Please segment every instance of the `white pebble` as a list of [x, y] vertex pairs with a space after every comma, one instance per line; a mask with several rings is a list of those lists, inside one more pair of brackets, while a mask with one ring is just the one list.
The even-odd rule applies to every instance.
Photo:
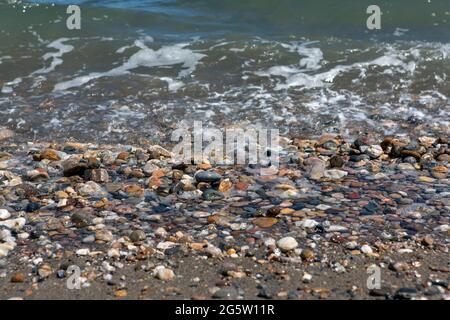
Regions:
[[170, 280], [172, 280], [175, 276], [174, 272], [170, 269], [163, 266], [157, 266], [154, 270], [154, 274], [157, 279], [165, 281]]
[[362, 246], [361, 247], [361, 252], [363, 252], [365, 254], [372, 254], [373, 252], [372, 248], [368, 245], [364, 245]]
[[11, 215], [8, 210], [4, 209], [0, 209], [0, 221], [8, 219], [12, 216]]
[[85, 256], [89, 254], [90, 252], [91, 251], [87, 248], [83, 248], [85, 249], [78, 249], [76, 252], [77, 255], [80, 256]]
[[0, 226], [3, 226], [8, 228], [11, 229], [19, 230], [23, 228], [26, 222], [26, 219], [22, 217], [19, 218], [2, 221], [0, 222]]
[[298, 246], [298, 242], [292, 237], [287, 237], [280, 239], [277, 243], [278, 247], [283, 251], [289, 251], [294, 249]]

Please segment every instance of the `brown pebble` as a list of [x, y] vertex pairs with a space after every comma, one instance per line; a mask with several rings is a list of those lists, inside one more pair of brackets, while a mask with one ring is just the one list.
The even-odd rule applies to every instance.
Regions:
[[422, 238], [421, 243], [426, 246], [431, 247], [433, 245], [434, 241], [432, 237], [430, 236], [426, 236]]
[[115, 296], [120, 298], [125, 297], [129, 296], [128, 295], [128, 294], [127, 290], [121, 289], [123, 290], [118, 290], [115, 292]]
[[303, 249], [301, 253], [301, 258], [304, 260], [308, 261], [312, 261], [315, 257], [315, 256], [314, 252], [310, 249]]
[[18, 274], [14, 274], [11, 278], [11, 282], [14, 283], [23, 283], [25, 280], [25, 275], [20, 273]]

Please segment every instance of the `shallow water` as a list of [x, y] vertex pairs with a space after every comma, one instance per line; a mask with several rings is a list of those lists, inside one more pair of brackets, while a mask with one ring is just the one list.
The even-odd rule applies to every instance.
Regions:
[[[371, 1], [310, 1], [219, 1], [213, 0], [111, 1], [37, 1], [27, 4], [0, 0], [0, 127], [10, 128], [26, 139], [63, 139], [71, 137], [82, 140], [132, 140], [138, 136], [154, 140], [164, 140], [181, 121], [203, 120], [209, 126], [260, 125], [278, 128], [283, 135], [319, 135], [327, 131], [353, 136], [364, 131], [373, 131], [382, 134], [416, 134], [448, 132], [450, 121], [449, 93], [450, 57], [450, 38], [449, 34], [450, 4], [445, 1], [379, 1], [383, 13], [381, 30], [369, 31], [366, 27], [366, 9]], [[69, 31], [66, 27], [66, 7], [68, 2], [82, 6], [82, 29]]]

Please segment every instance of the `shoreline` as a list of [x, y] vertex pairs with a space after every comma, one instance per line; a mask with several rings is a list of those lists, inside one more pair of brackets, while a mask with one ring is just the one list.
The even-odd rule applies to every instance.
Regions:
[[[51, 299], [319, 299], [450, 299], [450, 264], [449, 244], [450, 180], [448, 174], [450, 151], [448, 137], [422, 137], [411, 141], [388, 138], [380, 140], [364, 135], [353, 141], [344, 141], [338, 136], [324, 135], [316, 140], [291, 139], [285, 141], [288, 161], [281, 161], [277, 173], [267, 176], [259, 176], [244, 166], [187, 165], [172, 161], [170, 151], [155, 145], [132, 146], [84, 144], [75, 142], [15, 144], [13, 136], [0, 140], [0, 298]], [[367, 289], [367, 268], [374, 265], [381, 269], [381, 289]], [[80, 290], [69, 290], [65, 284], [71, 275], [65, 270], [72, 265], [81, 267]]]

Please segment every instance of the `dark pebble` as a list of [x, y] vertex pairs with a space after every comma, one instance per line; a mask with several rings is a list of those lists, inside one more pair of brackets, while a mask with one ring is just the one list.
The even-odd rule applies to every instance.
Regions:
[[199, 182], [205, 182], [210, 183], [218, 181], [223, 177], [217, 173], [208, 171], [199, 171], [195, 176], [196, 181]]

